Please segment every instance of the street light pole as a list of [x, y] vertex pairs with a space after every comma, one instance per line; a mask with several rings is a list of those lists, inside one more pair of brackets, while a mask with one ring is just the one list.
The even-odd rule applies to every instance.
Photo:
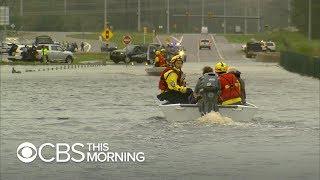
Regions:
[[202, 7], [201, 20], [201, 24], [203, 28], [204, 25], [204, 0], [202, 0]]
[[105, 0], [104, 3], [104, 28], [108, 27], [107, 26], [107, 0]]
[[245, 10], [245, 15], [244, 26], [245, 34], [247, 34], [247, 2], [248, 1], [244, 0]]
[[64, 13], [66, 16], [67, 12], [67, 0], [64, 0]]
[[260, 0], [258, 0], [258, 15], [257, 28], [257, 29], [259, 33], [261, 29], [261, 21], [260, 17], [261, 19], [260, 5]]
[[308, 21], [308, 39], [311, 40], [312, 36], [311, 38], [312, 34], [312, 24], [311, 26], [312, 20], [312, 0], [309, 0], [308, 4], [309, 3]]
[[226, 0], [224, 0], [224, 34], [226, 34]]
[[288, 0], [288, 27], [291, 26], [291, 0]]
[[20, 0], [20, 16], [23, 16], [23, 0]]
[[141, 6], [140, 2], [141, 4], [140, 0], [138, 0], [138, 13], [137, 11], [138, 15], [138, 32], [140, 32], [141, 28]]
[[171, 1], [167, 0], [167, 34], [171, 33], [170, 32], [170, 21], [169, 23], [170, 20], [169, 18], [170, 14], [170, 10], [169, 12], [170, 6], [170, 2]]

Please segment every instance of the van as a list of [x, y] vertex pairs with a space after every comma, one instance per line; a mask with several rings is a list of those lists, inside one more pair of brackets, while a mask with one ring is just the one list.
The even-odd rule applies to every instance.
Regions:
[[203, 26], [201, 29], [201, 33], [204, 34], [208, 34], [208, 27]]

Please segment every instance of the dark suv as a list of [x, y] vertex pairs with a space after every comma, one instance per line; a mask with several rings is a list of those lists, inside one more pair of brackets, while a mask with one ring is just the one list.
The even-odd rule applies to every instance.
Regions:
[[54, 42], [50, 36], [48, 36], [42, 35], [44, 36], [39, 36], [35, 38], [35, 45], [44, 44], [54, 44]]
[[130, 63], [130, 62], [134, 61], [138, 63], [142, 63], [147, 60], [147, 53], [148, 47], [144, 45], [129, 45], [123, 49], [119, 50], [115, 50], [111, 52], [110, 53], [110, 59], [116, 63], [118, 63], [122, 61], [126, 63]]
[[248, 42], [246, 46], [246, 51], [245, 49], [246, 57], [248, 58], [252, 58], [256, 56], [256, 52], [262, 52], [263, 50], [261, 44], [258, 42]]

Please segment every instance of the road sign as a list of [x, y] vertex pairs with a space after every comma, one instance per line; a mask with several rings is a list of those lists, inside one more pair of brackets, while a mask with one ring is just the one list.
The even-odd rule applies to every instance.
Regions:
[[130, 44], [132, 40], [131, 36], [127, 35], [125, 36], [123, 36], [123, 41], [122, 39], [123, 44], [127, 45]]
[[101, 33], [103, 34], [101, 34], [103, 38], [107, 41], [109, 41], [113, 36], [113, 35], [112, 31], [108, 28], [107, 28]]
[[0, 6], [0, 25], [9, 25], [9, 7], [5, 6]]

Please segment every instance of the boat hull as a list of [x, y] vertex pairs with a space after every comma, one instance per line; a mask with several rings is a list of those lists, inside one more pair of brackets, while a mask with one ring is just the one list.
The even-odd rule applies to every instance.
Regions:
[[148, 75], [153, 76], [160, 76], [161, 72], [166, 68], [164, 67], [146, 67], [145, 70]]
[[[198, 119], [201, 115], [198, 109], [198, 105], [188, 104], [169, 104], [167, 105], [160, 105], [160, 107], [162, 111], [166, 117], [168, 121], [174, 122], [193, 121]], [[252, 120], [253, 116], [254, 116], [258, 109], [255, 105], [247, 103], [249, 104], [247, 105], [232, 105], [220, 106], [219, 108], [219, 112], [220, 112], [222, 116], [231, 118], [233, 121], [242, 122], [248, 121]]]

